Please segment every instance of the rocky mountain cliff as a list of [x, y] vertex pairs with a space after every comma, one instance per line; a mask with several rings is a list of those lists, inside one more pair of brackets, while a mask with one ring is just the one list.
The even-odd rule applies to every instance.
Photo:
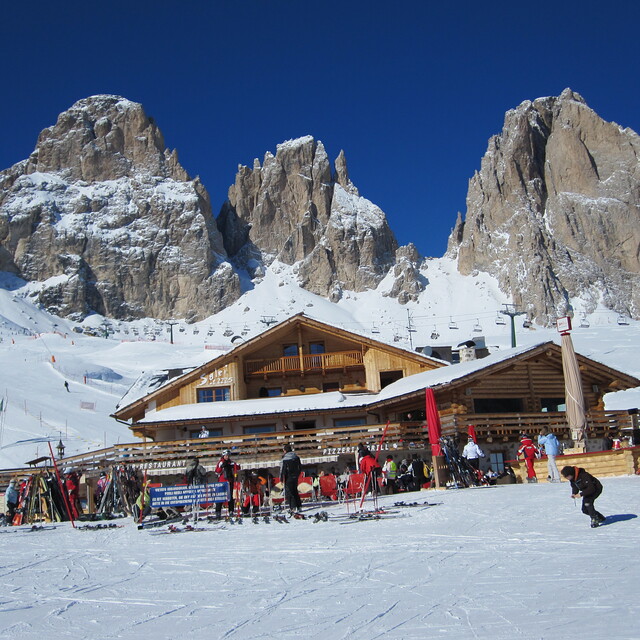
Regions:
[[[80, 318], [94, 311], [120, 320], [139, 317], [203, 319], [230, 305], [241, 295], [241, 274], [245, 272], [257, 283], [275, 260], [293, 266], [301, 287], [336, 302], [345, 291], [362, 291], [380, 286], [380, 292], [403, 303], [428, 293], [427, 265], [412, 244], [399, 248], [382, 210], [360, 195], [350, 178], [342, 151], [332, 166], [322, 143], [309, 136], [284, 142], [250, 168], [241, 166], [216, 221], [208, 193], [198, 179], [191, 179], [165, 145], [160, 130], [140, 105], [117, 96], [98, 95], [79, 101], [41, 133], [32, 156], [0, 173], [0, 271], [9, 271], [28, 281], [38, 301], [55, 314]], [[527, 101], [507, 113], [502, 133], [492, 138], [479, 170], [470, 182], [465, 220], [460, 215], [450, 238], [447, 256], [455, 258], [462, 275], [486, 271], [497, 279], [504, 293], [539, 321], [547, 322], [576, 308], [587, 313], [600, 302], [621, 313], [640, 317], [640, 139], [635, 132], [601, 120], [578, 94], [566, 89], [560, 96]]]
[[[160, 130], [140, 105], [117, 96], [101, 95], [81, 100], [59, 116], [57, 123], [40, 134], [36, 148], [29, 158], [0, 173], [0, 271], [9, 271], [32, 283], [39, 301], [50, 311], [60, 315], [82, 317], [93, 311], [111, 317], [126, 319], [140, 317], [202, 319], [230, 305], [241, 295], [239, 269], [259, 278], [274, 259], [296, 265], [301, 286], [336, 301], [344, 288], [359, 291], [376, 286], [395, 264], [397, 244], [382, 211], [360, 195], [350, 181], [343, 152], [338, 156], [333, 174], [323, 144], [307, 137], [279, 145], [275, 156], [267, 152], [262, 168], [257, 161], [252, 169], [241, 167], [216, 225], [208, 193], [198, 179], [191, 180], [177, 160], [177, 154], [166, 149]], [[406, 266], [390, 294], [403, 302], [415, 296], [421, 281], [411, 280], [412, 270]]]
[[156, 317], [203, 317], [224, 308], [240, 295], [239, 278], [227, 261], [222, 240], [213, 220], [208, 194], [198, 180], [191, 180], [178, 162], [177, 154], [166, 150], [161, 132], [140, 105], [117, 96], [99, 95], [78, 102], [59, 116], [55, 125], [42, 131], [32, 156], [0, 174], [0, 270], [13, 272], [28, 281], [39, 283], [38, 300], [53, 313], [82, 317], [93, 311], [115, 318]]
[[[254, 276], [258, 275], [274, 260], [297, 266], [300, 284], [306, 289], [335, 301], [340, 298], [343, 290], [361, 291], [376, 287], [396, 262], [397, 243], [383, 212], [369, 201], [361, 197], [349, 178], [344, 152], [339, 153], [333, 172], [323, 144], [308, 136], [278, 145], [276, 154], [266, 153], [262, 165], [255, 159], [253, 168], [239, 167], [235, 182], [218, 218], [218, 226], [223, 236], [228, 255]], [[396, 294], [403, 302], [411, 296], [410, 287], [400, 285]]]
[[532, 316], [544, 322], [571, 311], [571, 299], [581, 298], [586, 312], [592, 310], [598, 301], [619, 312], [638, 317], [640, 309], [640, 138], [635, 132], [605, 121], [589, 108], [581, 96], [567, 89], [559, 96], [526, 101], [506, 114], [502, 133], [491, 138], [480, 169], [470, 181], [465, 219], [459, 218], [449, 240], [448, 255], [457, 257], [459, 272], [472, 275], [476, 270], [488, 272], [499, 280], [501, 288]]

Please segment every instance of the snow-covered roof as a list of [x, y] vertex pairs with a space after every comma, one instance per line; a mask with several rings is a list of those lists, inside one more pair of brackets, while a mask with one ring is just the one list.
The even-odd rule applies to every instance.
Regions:
[[182, 420], [199, 420], [260, 415], [272, 415], [311, 411], [346, 409], [367, 406], [376, 395], [362, 394], [344, 394], [340, 392], [323, 393], [232, 401], [190, 404], [174, 406], [163, 410], [150, 412], [135, 424], [166, 422]]
[[535, 349], [549, 342], [542, 342], [537, 344], [495, 352], [483, 358], [460, 363], [412, 375], [401, 379], [387, 386], [376, 395], [376, 403], [405, 395], [429, 387], [437, 387], [471, 375], [488, 367], [519, 356]]

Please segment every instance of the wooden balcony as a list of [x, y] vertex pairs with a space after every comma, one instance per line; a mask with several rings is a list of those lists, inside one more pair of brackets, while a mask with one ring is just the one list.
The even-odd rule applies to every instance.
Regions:
[[268, 359], [252, 360], [245, 360], [244, 368], [246, 377], [255, 377], [284, 376], [292, 374], [323, 373], [338, 370], [346, 371], [352, 369], [360, 369], [364, 368], [362, 351], [352, 351], [335, 352], [319, 354], [306, 354]]
[[[466, 414], [442, 416], [441, 420], [443, 434], [466, 433], [469, 425], [474, 425], [477, 434], [483, 438], [487, 436], [516, 436], [523, 432], [533, 436], [539, 434], [542, 429], [546, 429], [556, 434], [568, 434], [568, 427], [565, 412], [539, 412], [535, 413], [487, 414]], [[607, 430], [626, 429], [630, 430], [638, 427], [638, 416], [628, 411], [590, 411], [586, 413], [587, 425], [587, 436], [591, 438], [601, 438]]]

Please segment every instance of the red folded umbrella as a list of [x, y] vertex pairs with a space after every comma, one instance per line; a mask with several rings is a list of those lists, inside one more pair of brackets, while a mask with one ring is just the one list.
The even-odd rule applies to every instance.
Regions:
[[441, 425], [439, 413], [436, 405], [435, 396], [431, 388], [427, 388], [425, 391], [426, 397], [426, 415], [428, 430], [428, 434], [431, 447], [432, 456], [443, 456], [440, 444], [441, 430]]

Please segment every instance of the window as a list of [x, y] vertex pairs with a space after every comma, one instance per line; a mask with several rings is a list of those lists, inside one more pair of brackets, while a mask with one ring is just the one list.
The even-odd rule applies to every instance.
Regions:
[[523, 402], [521, 398], [489, 398], [485, 399], [474, 399], [474, 413], [517, 413], [523, 411]]
[[217, 387], [213, 388], [197, 389], [197, 403], [228, 401], [230, 400], [230, 387]]
[[354, 417], [352, 418], [334, 419], [334, 427], [360, 426], [366, 424], [366, 419], [362, 417]]
[[296, 344], [291, 344], [287, 345], [283, 345], [283, 356], [294, 356], [298, 355], [298, 345]]
[[330, 392], [339, 391], [339, 382], [335, 381], [337, 382], [327, 382], [323, 383], [323, 387], [322, 388], [323, 392]]
[[490, 466], [493, 471], [500, 473], [504, 470], [504, 457], [503, 453], [499, 452], [500, 453], [490, 453]]
[[309, 430], [314, 429], [316, 425], [314, 420], [310, 420], [308, 421], [303, 421], [293, 422], [293, 426], [294, 430]]
[[380, 372], [380, 384], [381, 388], [385, 388], [387, 386], [403, 377], [403, 373], [400, 369], [399, 371], [390, 371]]
[[309, 353], [312, 354], [324, 354], [325, 352], [325, 347], [324, 342], [310, 342], [309, 345]]
[[260, 387], [258, 394], [260, 398], [277, 397], [282, 395], [282, 388], [280, 387], [266, 388], [268, 387]]
[[276, 428], [275, 425], [254, 425], [252, 426], [247, 426], [243, 427], [243, 433], [246, 435], [266, 433], [275, 432]]
[[541, 412], [562, 412], [566, 411], [566, 405], [565, 400], [562, 396], [562, 398], [542, 398], [540, 402], [541, 402]]

